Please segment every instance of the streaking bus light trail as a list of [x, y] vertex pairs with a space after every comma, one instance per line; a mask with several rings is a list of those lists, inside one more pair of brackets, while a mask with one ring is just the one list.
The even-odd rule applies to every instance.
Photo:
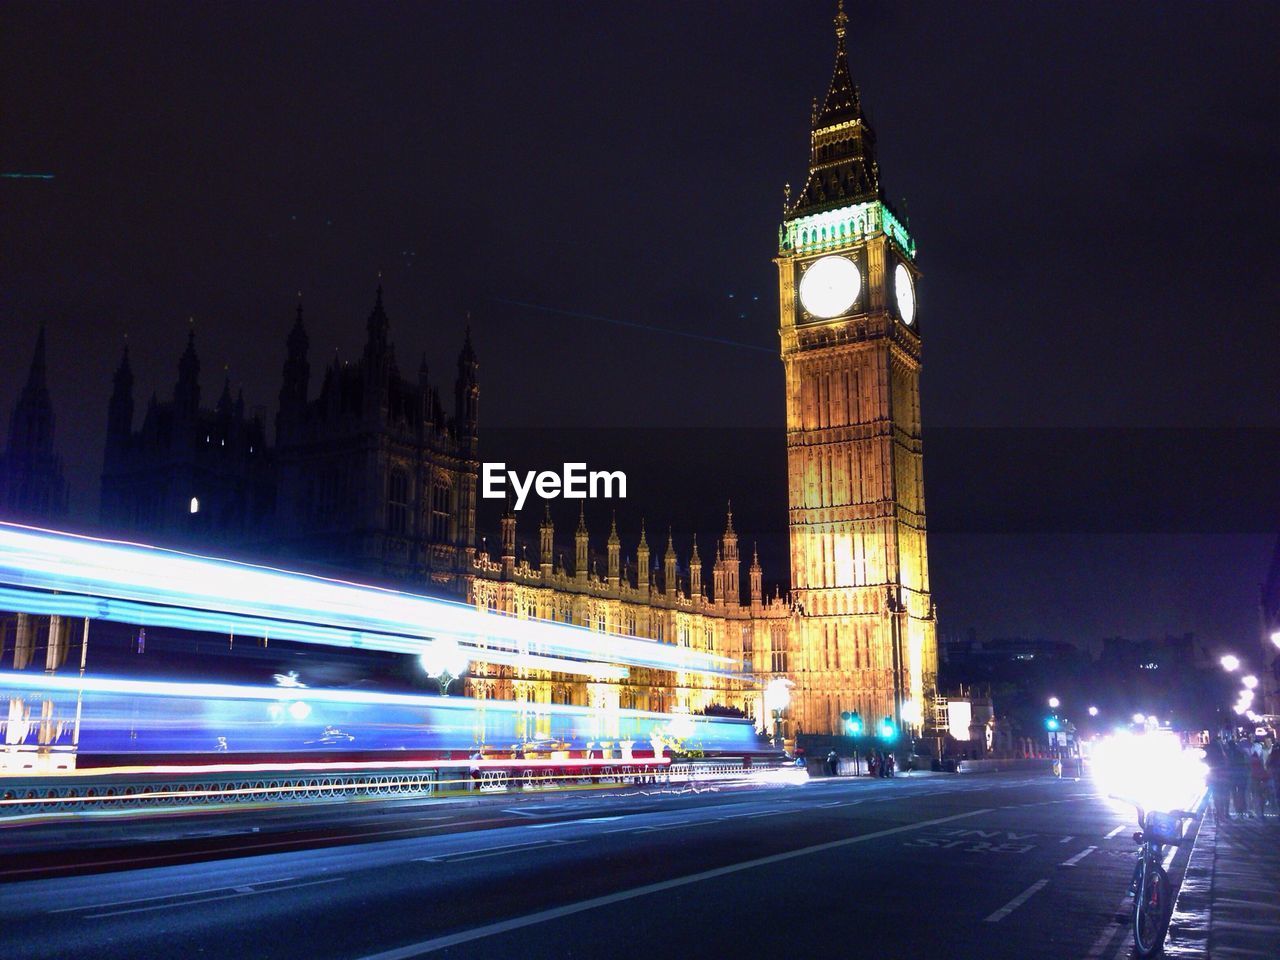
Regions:
[[[424, 640], [445, 635], [483, 647], [489, 660], [493, 651], [557, 656], [669, 670], [740, 675], [737, 661], [703, 651], [627, 636], [597, 633], [579, 626], [489, 614], [467, 605], [392, 590], [141, 545], [0, 523], [0, 583], [27, 590], [41, 590], [338, 628]], [[364, 637], [348, 634], [351, 647], [364, 646]]]

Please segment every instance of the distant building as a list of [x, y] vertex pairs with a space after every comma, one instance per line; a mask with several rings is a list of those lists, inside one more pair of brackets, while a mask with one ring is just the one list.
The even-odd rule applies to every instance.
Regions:
[[246, 414], [242, 394], [233, 399], [227, 379], [213, 408], [201, 407], [200, 366], [192, 330], [178, 364], [178, 373], [171, 399], [162, 402], [153, 393], [138, 430], [133, 430], [133, 379], [127, 345], [115, 373], [109, 402], [99, 516], [108, 529], [130, 531], [160, 542], [195, 543], [225, 548], [243, 546], [260, 538], [272, 513], [274, 496], [274, 468], [261, 413]]
[[459, 357], [455, 416], [446, 416], [437, 391], [428, 384], [425, 360], [414, 383], [400, 377], [379, 286], [362, 357], [350, 364], [335, 359], [325, 372], [317, 398], [310, 398], [309, 341], [300, 304], [287, 339], [274, 446], [269, 443], [263, 412], [247, 413], [242, 395], [232, 398], [228, 379], [214, 407], [201, 407], [200, 367], [193, 330], [181, 357], [171, 400], [160, 402], [153, 394], [139, 428], [134, 430], [133, 380], [127, 346], [116, 372], [109, 406], [99, 519], [109, 530], [128, 530], [160, 543], [195, 544], [290, 559], [311, 567], [463, 593], [475, 537], [477, 364], [468, 334]]
[[46, 334], [41, 326], [25, 384], [10, 416], [7, 443], [0, 457], [0, 519], [40, 523], [57, 522], [67, 513], [68, 487], [63, 474], [61, 462], [54, 450], [54, 415], [47, 383]]
[[436, 387], [430, 384], [425, 356], [413, 381], [400, 375], [380, 285], [366, 325], [367, 339], [360, 359], [344, 364], [336, 356], [324, 372], [318, 396], [309, 400], [308, 340], [300, 306], [288, 339], [276, 427], [276, 455], [279, 479], [274, 529], [276, 549], [287, 556], [459, 594], [464, 593], [476, 538], [478, 386], [478, 362], [468, 327], [457, 362], [452, 413], [447, 413]]

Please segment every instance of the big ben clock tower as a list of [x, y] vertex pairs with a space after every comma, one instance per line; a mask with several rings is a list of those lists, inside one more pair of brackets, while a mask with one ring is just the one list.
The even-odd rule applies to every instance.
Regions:
[[928, 577], [920, 411], [921, 338], [914, 242], [904, 224], [884, 200], [875, 153], [875, 141], [850, 74], [846, 46], [847, 19], [842, 3], [835, 20], [836, 54], [834, 73], [824, 101], [813, 111], [809, 171], [802, 189], [793, 197], [788, 189], [779, 239], [780, 342], [786, 382], [791, 571], [798, 643], [791, 665], [797, 688], [791, 705], [794, 722], [806, 733], [840, 733], [840, 712], [857, 710], [871, 734], [888, 718], [903, 732], [919, 732], [935, 692], [937, 654], [934, 617]]

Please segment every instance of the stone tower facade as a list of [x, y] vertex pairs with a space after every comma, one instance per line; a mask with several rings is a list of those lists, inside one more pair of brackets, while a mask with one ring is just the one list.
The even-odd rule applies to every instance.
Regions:
[[42, 523], [60, 520], [67, 513], [68, 489], [54, 445], [54, 415], [47, 382], [46, 335], [43, 326], [38, 335], [27, 379], [11, 414], [6, 445], [0, 455], [0, 519]]
[[813, 110], [809, 173], [797, 195], [787, 189], [778, 252], [781, 357], [785, 368], [792, 598], [798, 612], [793, 717], [805, 732], [836, 732], [841, 712], [857, 710], [868, 725], [888, 719], [909, 729], [925, 721], [936, 685], [935, 622], [928, 577], [920, 411], [921, 339], [915, 299], [916, 249], [905, 225], [883, 198], [874, 139], [850, 72], [846, 44], [847, 18], [841, 8], [836, 18], [836, 62], [827, 96]]

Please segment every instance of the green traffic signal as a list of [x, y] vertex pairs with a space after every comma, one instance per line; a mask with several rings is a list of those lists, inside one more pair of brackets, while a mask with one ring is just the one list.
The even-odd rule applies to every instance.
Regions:
[[879, 733], [880, 737], [886, 740], [892, 740], [896, 735], [896, 728], [890, 717], [885, 717], [880, 724]]
[[1048, 717], [1045, 722], [1046, 729], [1050, 731], [1055, 731], [1059, 729], [1059, 720], [1055, 717]]

